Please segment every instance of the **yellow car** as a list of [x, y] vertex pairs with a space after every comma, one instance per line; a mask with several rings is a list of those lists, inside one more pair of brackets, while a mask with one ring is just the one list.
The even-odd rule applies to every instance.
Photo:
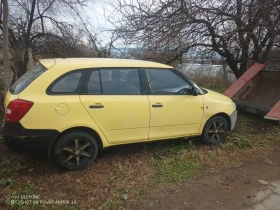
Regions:
[[26, 73], [12, 85], [6, 95], [5, 102], [5, 115], [2, 132], [6, 146], [17, 153], [43, 154], [51, 158], [62, 167], [69, 170], [75, 170], [84, 168], [94, 161], [99, 151], [106, 147], [123, 144], [193, 136], [200, 136], [206, 144], [217, 144], [223, 142], [227, 133], [234, 128], [237, 117], [236, 107], [230, 98], [215, 92], [203, 89], [199, 87], [187, 77], [170, 66], [158, 63], [145, 61], [124, 59], [75, 58], [65, 59], [42, 59], [36, 67]]

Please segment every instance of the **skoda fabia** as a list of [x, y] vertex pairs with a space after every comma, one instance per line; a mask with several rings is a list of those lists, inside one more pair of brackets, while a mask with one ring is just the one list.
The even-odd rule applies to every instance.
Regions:
[[62, 167], [69, 170], [75, 170], [84, 168], [94, 161], [99, 151], [106, 147], [123, 144], [142, 142], [183, 137], [198, 136], [207, 144], [217, 144], [224, 141], [227, 133], [234, 128], [237, 117], [236, 107], [230, 98], [215, 92], [201, 88], [184, 75], [170, 66], [158, 63], [138, 60], [86, 58], [68, 58], [66, 59], [46, 59], [40, 60], [39, 64], [19, 78], [8, 90], [5, 100], [5, 115], [2, 132], [6, 146], [17, 153], [40, 154], [46, 155]]

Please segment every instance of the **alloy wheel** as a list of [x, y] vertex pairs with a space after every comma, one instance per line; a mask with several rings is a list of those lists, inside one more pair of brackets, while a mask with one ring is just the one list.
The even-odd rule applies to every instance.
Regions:
[[208, 133], [208, 138], [211, 143], [215, 143], [219, 142], [222, 138], [224, 138], [226, 130], [225, 131], [225, 126], [224, 122], [218, 121], [214, 121], [210, 127], [209, 127], [208, 131], [207, 135]]
[[79, 165], [83, 162], [87, 162], [91, 157], [92, 146], [91, 145], [86, 139], [75, 138], [67, 144], [62, 148], [62, 157], [64, 162], [70, 165], [77, 166], [81, 166]]

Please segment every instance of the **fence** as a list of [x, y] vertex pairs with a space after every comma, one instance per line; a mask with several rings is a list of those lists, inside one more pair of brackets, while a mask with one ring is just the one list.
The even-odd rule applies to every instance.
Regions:
[[235, 76], [228, 66], [224, 63], [223, 65], [219, 64], [218, 65], [212, 64], [210, 63], [212, 62], [197, 63], [193, 61], [189, 62], [180, 64], [176, 66], [177, 69], [197, 83], [200, 86], [207, 88], [221, 89], [224, 88], [224, 89], [231, 84], [236, 80]]

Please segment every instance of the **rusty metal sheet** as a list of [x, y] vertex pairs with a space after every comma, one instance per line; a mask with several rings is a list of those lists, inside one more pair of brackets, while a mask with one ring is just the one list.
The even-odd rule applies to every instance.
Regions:
[[264, 66], [263, 64], [255, 63], [252, 67], [247, 70], [247, 72], [225, 91], [224, 94], [233, 99], [236, 103], [238, 108], [245, 110], [249, 112], [264, 116], [265, 119], [276, 120], [280, 122], [280, 71], [271, 71], [263, 70]]
[[262, 70], [264, 71], [260, 71], [258, 75], [254, 78], [252, 82], [252, 86], [247, 85], [250, 89], [249, 93], [244, 97], [243, 101], [247, 101], [256, 104], [261, 105], [267, 107], [269, 111], [280, 99], [280, 71], [268, 71]]
[[265, 65], [263, 64], [258, 63], [254, 63], [242, 76], [227, 89], [223, 94], [231, 98], [237, 93], [247, 84], [263, 69]]
[[264, 118], [267, 119], [280, 121], [280, 99], [278, 102], [269, 112]]

